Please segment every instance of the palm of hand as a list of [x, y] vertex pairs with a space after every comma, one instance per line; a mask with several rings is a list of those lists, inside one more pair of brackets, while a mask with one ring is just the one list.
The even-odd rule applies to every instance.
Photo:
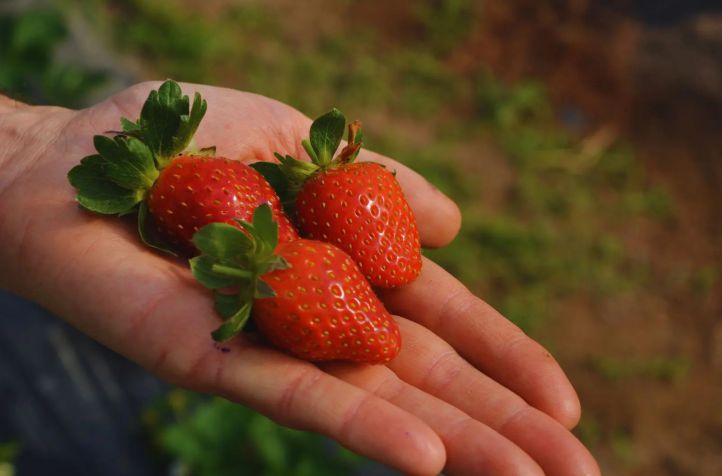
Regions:
[[[572, 427], [579, 417], [578, 401], [562, 372], [546, 352], [434, 264], [426, 260], [420, 279], [403, 289], [383, 292], [382, 297], [390, 311], [397, 314], [404, 342], [401, 354], [388, 366], [364, 366], [336, 363], [316, 366], [240, 338], [228, 343], [229, 352], [221, 352], [208, 336], [218, 324], [208, 292], [196, 284], [183, 263], [166, 258], [142, 246], [130, 221], [92, 215], [77, 208], [65, 174], [84, 156], [93, 153], [92, 135], [118, 129], [120, 115], [135, 119], [153, 84], [141, 84], [89, 109], [76, 112], [51, 108], [24, 108], [4, 113], [0, 104], [0, 128], [10, 126], [10, 143], [33, 144], [0, 157], [8, 176], [0, 182], [0, 257], [7, 266], [1, 284], [42, 304], [83, 331], [165, 379], [188, 388], [218, 394], [251, 407], [284, 424], [329, 435], [355, 451], [414, 474], [433, 474], [445, 467], [449, 474], [594, 474], [598, 471], [592, 457], [563, 426]], [[225, 89], [185, 85], [186, 94], [197, 88], [209, 102], [209, 111], [196, 136], [198, 146], [216, 145], [219, 155], [246, 160], [271, 160], [275, 151], [301, 157], [300, 141], [307, 133], [310, 121], [292, 108], [263, 97]], [[458, 229], [459, 216], [455, 206], [413, 172], [390, 160], [368, 152], [360, 158], [385, 162], [395, 169], [418, 219], [422, 243], [437, 247], [451, 240]]]

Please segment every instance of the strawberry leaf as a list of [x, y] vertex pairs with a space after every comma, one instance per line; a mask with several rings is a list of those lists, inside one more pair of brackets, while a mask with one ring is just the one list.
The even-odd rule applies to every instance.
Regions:
[[189, 260], [193, 274], [201, 284], [214, 290], [215, 307], [217, 311], [227, 322], [212, 334], [215, 340], [225, 340], [238, 333], [248, 320], [254, 299], [273, 297], [275, 293], [271, 286], [260, 277], [265, 274], [276, 269], [287, 269], [290, 265], [286, 260], [274, 253], [278, 240], [278, 224], [274, 221], [271, 207], [267, 203], [260, 206], [254, 211], [252, 223], [236, 220], [243, 230], [224, 223], [211, 223], [202, 228], [193, 236], [193, 241], [202, 254]]
[[311, 143], [308, 139], [304, 139], [303, 141], [302, 139], [302, 145], [304, 149], [307, 153], [311, 159], [313, 163], [319, 163], [319, 157], [317, 153], [314, 149]]
[[255, 234], [256, 242], [257, 246], [262, 245], [269, 248], [271, 256], [278, 243], [278, 226], [273, 217], [271, 207], [266, 203], [256, 208], [252, 218], [252, 223]]
[[239, 285], [241, 278], [235, 276], [231, 276], [217, 272], [214, 268], [217, 266], [214, 258], [207, 255], [200, 255], [189, 260], [192, 273], [199, 282], [206, 287], [212, 289], [227, 288]]
[[218, 291], [214, 291], [214, 302], [216, 311], [220, 314], [223, 319], [227, 319], [231, 317], [239, 311], [243, 304], [241, 302], [237, 293], [223, 293]]
[[254, 294], [254, 298], [258, 299], [261, 298], [268, 298], [276, 296], [276, 292], [273, 289], [267, 282], [260, 278], [258, 278], [256, 282], [256, 286]]
[[254, 243], [246, 233], [231, 225], [223, 223], [211, 223], [200, 229], [193, 237], [193, 241], [196, 247], [205, 255], [222, 263], [247, 264], [249, 260], [249, 254], [254, 248]]
[[290, 268], [291, 266], [283, 257], [279, 255], [275, 255], [269, 262], [267, 267], [263, 272], [270, 272], [276, 270], [281, 270]]
[[[207, 103], [197, 91], [194, 95], [194, 101], [189, 115], [182, 115], [180, 118], [180, 125], [177, 132], [173, 137], [173, 147], [170, 153], [171, 156], [182, 152], [190, 143], [197, 129], [207, 110]], [[215, 155], [215, 147], [212, 147], [213, 152]]]
[[279, 164], [268, 162], [256, 162], [249, 165], [262, 175], [278, 195], [285, 210], [290, 210], [293, 205], [295, 196], [287, 185], [287, 178]]
[[180, 86], [175, 81], [167, 80], [156, 90], [151, 91], [142, 108], [140, 118], [137, 123], [139, 135], [152, 151], [161, 169], [175, 156], [183, 151], [191, 141], [207, 109], [207, 102], [196, 92], [192, 108], [190, 108], [188, 95], [182, 95]]
[[222, 326], [221, 326], [212, 333], [212, 336], [215, 341], [225, 341], [231, 338], [240, 332], [248, 321], [251, 315], [252, 303], [244, 303], [238, 310], [238, 311], [227, 319]]
[[142, 201], [138, 208], [138, 229], [139, 235], [144, 244], [157, 250], [177, 256], [177, 253], [172, 249], [164, 244], [157, 241], [152, 234], [152, 222], [148, 210], [148, 206], [146, 201]]
[[329, 163], [339, 146], [344, 134], [346, 121], [344, 115], [338, 110], [334, 108], [329, 112], [316, 119], [312, 124], [310, 130], [310, 142], [317, 156], [313, 162], [320, 166], [324, 166]]
[[108, 177], [107, 161], [99, 155], [94, 155], [83, 158], [80, 164], [71, 169], [68, 175], [68, 181], [78, 190], [76, 200], [84, 209], [103, 214], [125, 214], [131, 212], [139, 202], [143, 200], [144, 194], [143, 190], [130, 190], [120, 186]]
[[121, 187], [132, 190], [147, 190], [152, 186], [159, 174], [154, 161], [153, 156], [149, 148], [139, 140], [131, 137], [123, 136], [117, 136], [113, 139], [100, 135], [95, 135], [94, 142], [96, 149], [106, 162], [105, 166], [106, 177]]
[[121, 117], [120, 122], [121, 120], [122, 131], [126, 133], [132, 133], [140, 130], [140, 126], [136, 123], [124, 117]]

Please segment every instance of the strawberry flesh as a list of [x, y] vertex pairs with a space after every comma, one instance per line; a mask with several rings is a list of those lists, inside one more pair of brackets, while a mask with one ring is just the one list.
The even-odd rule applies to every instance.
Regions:
[[275, 345], [302, 359], [314, 361], [343, 360], [376, 364], [388, 362], [396, 356], [400, 348], [401, 337], [398, 326], [375, 294], [354, 262], [345, 252], [330, 244], [311, 240], [302, 239], [280, 244], [275, 251], [290, 264], [290, 268], [266, 273], [262, 278], [275, 290], [276, 296], [254, 300], [253, 316], [261, 332]]

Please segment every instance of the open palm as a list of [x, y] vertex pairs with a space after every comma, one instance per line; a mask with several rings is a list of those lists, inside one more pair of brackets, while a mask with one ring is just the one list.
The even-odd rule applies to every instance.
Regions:
[[[400, 289], [383, 291], [381, 296], [390, 311], [396, 315], [403, 337], [403, 351], [387, 367], [337, 363], [314, 365], [241, 338], [231, 341], [222, 352], [208, 336], [218, 324], [209, 293], [194, 281], [185, 264], [154, 252], [139, 243], [132, 221], [92, 215], [76, 207], [66, 174], [82, 157], [93, 153], [92, 135], [119, 129], [119, 116], [136, 118], [148, 92], [159, 84], [144, 82], [80, 112], [57, 108], [35, 108], [0, 101], [0, 262], [3, 270], [0, 285], [41, 304], [97, 340], [138, 363], [161, 378], [190, 389], [217, 394], [251, 407], [283, 424], [328, 435], [354, 451], [413, 474], [435, 474], [443, 469], [449, 474], [599, 474], [595, 461], [569, 431], [579, 419], [579, 402], [565, 375], [547, 352], [439, 267], [426, 259], [419, 280]], [[199, 91], [208, 100], [209, 110], [195, 138], [198, 146], [216, 145], [219, 155], [246, 161], [272, 160], [274, 152], [304, 157], [300, 142], [307, 134], [310, 120], [290, 107], [264, 97], [226, 89], [186, 84], [183, 92]], [[459, 229], [458, 208], [422, 178], [399, 163], [366, 151], [359, 159], [382, 162], [395, 170], [416, 215], [423, 244], [431, 247], [447, 244]]]

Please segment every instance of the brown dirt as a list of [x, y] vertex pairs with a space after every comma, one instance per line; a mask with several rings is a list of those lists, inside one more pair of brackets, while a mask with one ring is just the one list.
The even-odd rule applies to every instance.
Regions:
[[[648, 288], [635, 295], [609, 299], [599, 303], [579, 299], [562, 306], [567, 317], [540, 336], [545, 341], [558, 342], [559, 357], [580, 392], [587, 417], [601, 428], [598, 443], [591, 445], [608, 475], [722, 475], [722, 286], [719, 280], [706, 293], [685, 284], [690, 274], [704, 267], [722, 268], [722, 138], [722, 18], [702, 17], [665, 29], [647, 28], [610, 10], [600, 10], [587, 1], [547, 2], [519, 0], [504, 2], [488, 2], [480, 29], [454, 58], [460, 70], [476, 67], [468, 58], [480, 61], [508, 80], [536, 78], [546, 82], [558, 106], [575, 105], [588, 117], [588, 131], [609, 123], [633, 146], [644, 166], [649, 184], [661, 185], [670, 192], [675, 208], [675, 220], [667, 223], [644, 223], [617, 233], [654, 272]], [[611, 381], [590, 368], [587, 357], [597, 355], [613, 356], [622, 362], [668, 355], [688, 360], [689, 372], [676, 382], [663, 382], [648, 375]]]

